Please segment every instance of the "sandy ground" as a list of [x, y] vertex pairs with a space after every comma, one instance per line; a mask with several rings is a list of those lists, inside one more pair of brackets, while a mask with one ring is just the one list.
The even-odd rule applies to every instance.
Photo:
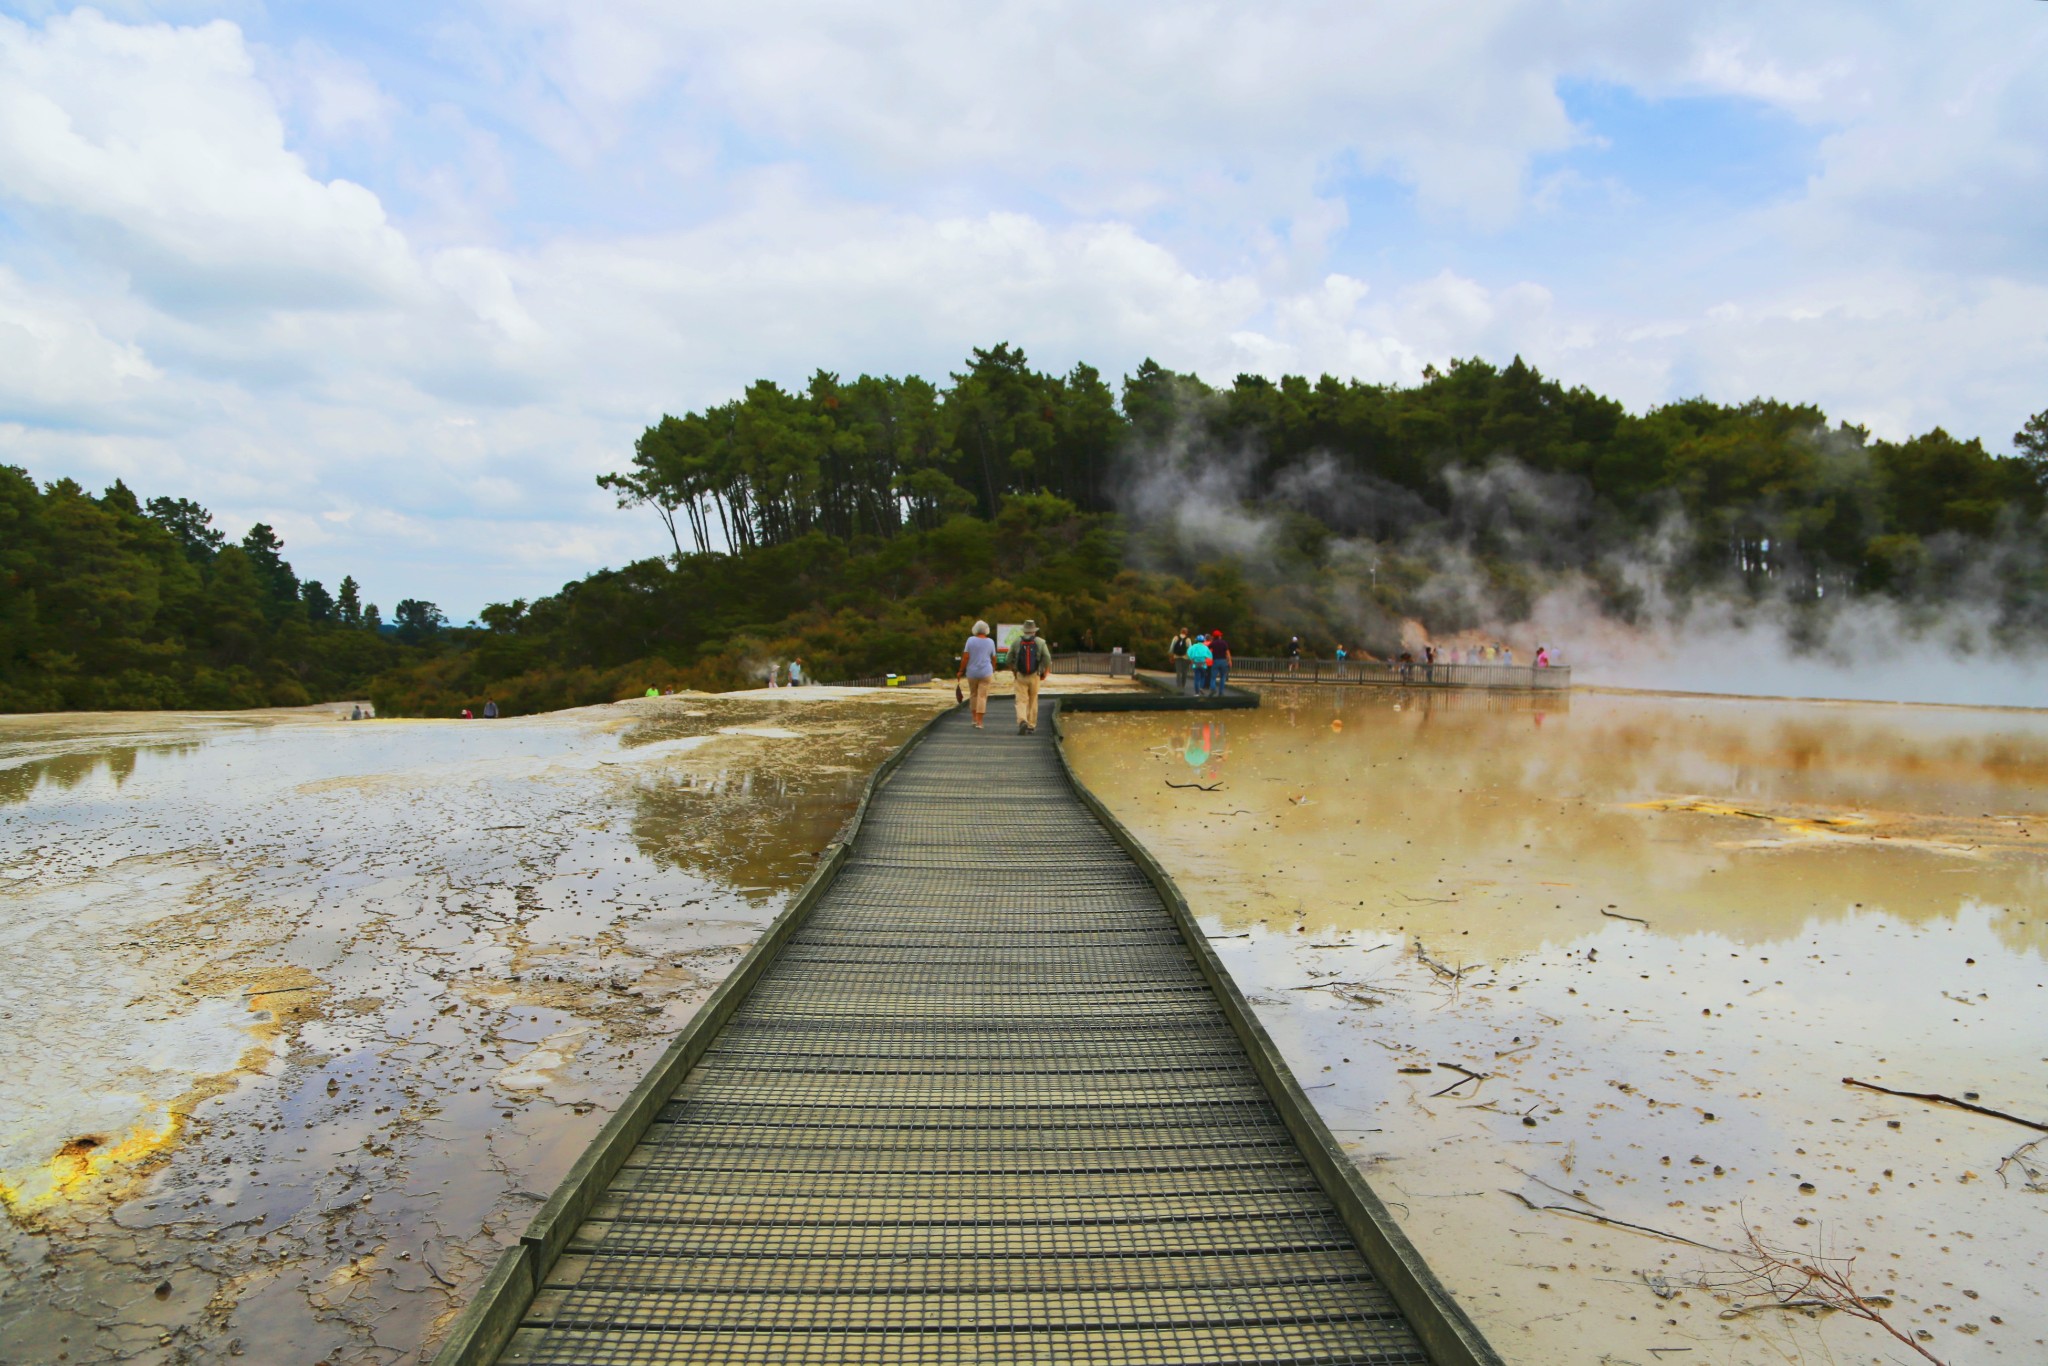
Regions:
[[1748, 1239], [1848, 1274], [1890, 1321], [1945, 1363], [2048, 1361], [2048, 1146], [2041, 1133], [1989, 1117], [1844, 1087], [1847, 1076], [2048, 1120], [2048, 811], [2048, 714], [1639, 696], [1549, 699], [1268, 689], [1266, 710], [1209, 717], [1080, 716], [1068, 730], [1079, 772], [1168, 864], [1321, 1111], [1428, 1258], [1510, 1361], [1521, 1363], [1833, 1363], [1925, 1360], [1872, 1325], [1817, 1307], [1782, 1308], [1760, 1290]]
[[647, 699], [523, 720], [342, 722], [337, 711], [6, 717], [0, 724], [0, 1149], [0, 1362], [392, 1362], [418, 1359], [645, 1067], [801, 883], [878, 760], [952, 694], [949, 690], [809, 689]]

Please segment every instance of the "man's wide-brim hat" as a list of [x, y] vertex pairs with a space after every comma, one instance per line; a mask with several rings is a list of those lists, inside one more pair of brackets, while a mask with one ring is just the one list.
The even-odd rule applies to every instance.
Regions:
[[1022, 628], [1023, 635], [1035, 635], [1037, 628], [1036, 620], [1028, 620], [1023, 623]]

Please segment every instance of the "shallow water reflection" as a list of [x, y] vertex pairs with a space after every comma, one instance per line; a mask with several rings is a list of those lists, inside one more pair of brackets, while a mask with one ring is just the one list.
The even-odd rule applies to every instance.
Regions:
[[1985, 1105], [2048, 1121], [2048, 880], [2048, 715], [1927, 708], [1582, 694], [1561, 711], [1550, 700], [1269, 689], [1263, 710], [1228, 717], [1227, 760], [1190, 788], [1184, 718], [1080, 717], [1069, 732], [1079, 771], [1173, 870], [1326, 1117], [1511, 1361], [1583, 1362], [1588, 1339], [1624, 1360], [1684, 1348], [1695, 1363], [1871, 1358], [1898, 1345], [1845, 1318], [1763, 1310], [1733, 1292], [1734, 1259], [1594, 1220], [1623, 1219], [1719, 1248], [1740, 1246], [1753, 1228], [1777, 1245], [1856, 1256], [1865, 1288], [1894, 1298], [1893, 1319], [1963, 1360], [2043, 1360], [2048, 1318], [2033, 1291], [2048, 1272], [2048, 1193], [2005, 1156], [2038, 1134], [2000, 1121], [1844, 1088], [1844, 1075], [1908, 1090], [1977, 1095]]

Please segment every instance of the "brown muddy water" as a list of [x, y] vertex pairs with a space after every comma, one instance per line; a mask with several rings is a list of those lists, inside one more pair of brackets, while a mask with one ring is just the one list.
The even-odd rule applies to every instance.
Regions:
[[419, 1360], [627, 1090], [808, 874], [872, 768], [951, 691], [851, 694], [809, 688], [795, 693], [652, 699], [522, 720], [342, 722], [331, 707], [271, 713], [0, 717], [0, 1362], [359, 1362]]
[[[1512, 1363], [1781, 1363], [2048, 1362], [2048, 1141], [2017, 1123], [1844, 1086], [1843, 1077], [1952, 1097], [2048, 1123], [2048, 713], [1581, 693], [1566, 700], [1270, 689], [1256, 714], [1075, 717], [1067, 733], [1078, 772], [1167, 864], [1317, 1106], [1431, 1263]], [[1751, 1237], [1791, 1259], [1843, 1273], [1912, 1347], [1777, 1277], [1789, 1309], [1763, 1290]]]

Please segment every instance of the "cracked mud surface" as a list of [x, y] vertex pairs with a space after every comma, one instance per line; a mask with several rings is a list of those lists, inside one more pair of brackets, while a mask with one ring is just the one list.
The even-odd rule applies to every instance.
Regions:
[[807, 876], [873, 767], [951, 692], [808, 689], [782, 695], [680, 696], [497, 722], [339, 721], [334, 707], [270, 713], [1, 717], [0, 721], [0, 1188], [0, 1362], [418, 1361], [647, 1065]]
[[1854, 1279], [1892, 1321], [1948, 1363], [2048, 1361], [2048, 1144], [2010, 1156], [2043, 1134], [1990, 1117], [1844, 1087], [1843, 1076], [1958, 1098], [2048, 1123], [2048, 737], [2048, 713], [1584, 694], [1563, 701], [1268, 688], [1263, 711], [1190, 718], [1091, 715], [1070, 721], [1069, 749], [1080, 774], [1170, 869], [1308, 1094], [1426, 1257], [1510, 1362], [1523, 1363], [1840, 1363], [1921, 1361], [1908, 1347], [1837, 1311], [1776, 1307], [1740, 1282], [1745, 1224], [1782, 1249], [1854, 1259]]

